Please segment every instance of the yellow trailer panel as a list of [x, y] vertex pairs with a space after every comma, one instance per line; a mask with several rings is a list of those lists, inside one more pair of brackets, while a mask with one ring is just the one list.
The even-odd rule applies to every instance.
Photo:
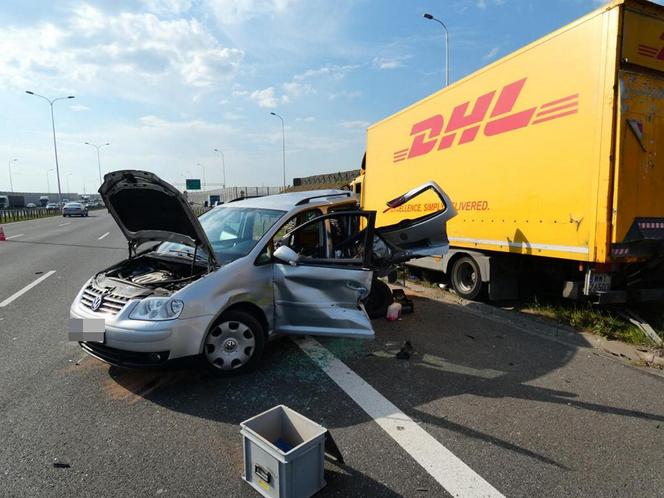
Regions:
[[[607, 293], [612, 279], [586, 273], [590, 270], [612, 272], [622, 287], [631, 285], [625, 269], [628, 262], [661, 261], [664, 254], [664, 151], [657, 155], [657, 144], [664, 148], [664, 7], [642, 0], [617, 0], [369, 127], [367, 135], [367, 153], [361, 195], [364, 208], [378, 211], [377, 226], [388, 225], [437, 209], [435, 204], [426, 201], [384, 212], [383, 200], [396, 197], [403, 188], [433, 179], [443, 186], [454, 202], [459, 215], [447, 227], [453, 250], [472, 250], [481, 255], [511, 254], [541, 256], [574, 263], [575, 272], [585, 271], [584, 294], [598, 288]], [[578, 294], [577, 282], [569, 282], [568, 295]], [[483, 282], [489, 280], [488, 269], [482, 275]], [[653, 265], [644, 271], [652, 273]]]

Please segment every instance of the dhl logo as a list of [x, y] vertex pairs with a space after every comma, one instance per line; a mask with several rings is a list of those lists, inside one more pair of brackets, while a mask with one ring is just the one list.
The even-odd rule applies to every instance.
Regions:
[[[639, 55], [660, 60], [664, 60], [664, 47], [660, 48], [655, 47], [648, 45], [643, 44], [639, 44], [637, 51]], [[659, 38], [659, 40], [664, 40], [664, 33], [662, 33]]]
[[[579, 94], [573, 94], [524, 110], [513, 112], [515, 105], [528, 78], [524, 78], [504, 86], [499, 94], [496, 90], [486, 93], [475, 100], [472, 110], [468, 112], [470, 101], [460, 104], [453, 109], [445, 128], [445, 118], [439, 114], [435, 115], [413, 125], [410, 135], [413, 137], [411, 147], [395, 151], [393, 157], [395, 163], [430, 153], [433, 149], [441, 150], [448, 149], [456, 143], [460, 145], [473, 142], [483, 126], [483, 134], [489, 137], [571, 115], [578, 112]], [[484, 123], [490, 108], [495, 101], [488, 120]]]

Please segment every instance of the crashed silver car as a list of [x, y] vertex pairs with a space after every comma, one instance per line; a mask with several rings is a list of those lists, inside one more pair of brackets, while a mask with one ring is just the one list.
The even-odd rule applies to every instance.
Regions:
[[107, 208], [128, 240], [128, 258], [97, 273], [84, 284], [70, 308], [70, 339], [75, 329], [80, 346], [89, 354], [111, 364], [128, 367], [156, 366], [178, 358], [197, 357], [208, 370], [221, 374], [249, 370], [257, 364], [269, 337], [275, 334], [313, 335], [370, 338], [375, 334], [363, 303], [370, 303], [377, 287], [386, 285], [375, 276], [387, 274], [398, 263], [420, 256], [441, 255], [448, 249], [446, 222], [456, 214], [448, 196], [432, 181], [388, 202], [388, 209], [398, 207], [423, 192], [433, 190], [441, 200], [442, 210], [392, 226], [374, 228], [375, 212], [360, 210], [353, 193], [341, 189], [292, 193], [228, 202], [196, 218], [182, 193], [150, 172], [131, 170], [108, 173], [99, 191]]

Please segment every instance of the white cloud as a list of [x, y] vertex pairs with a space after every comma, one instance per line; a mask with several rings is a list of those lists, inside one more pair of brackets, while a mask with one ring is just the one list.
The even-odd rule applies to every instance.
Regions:
[[350, 91], [342, 90], [343, 91], [328, 94], [328, 100], [335, 100], [340, 98], [343, 99], [353, 99], [361, 97], [363, 95], [363, 91], [355, 90]]
[[295, 82], [284, 83], [283, 86], [285, 92], [290, 96], [295, 97], [299, 97], [305, 95], [310, 95], [316, 93], [312, 86], [308, 84], [304, 84], [293, 81]]
[[308, 123], [315, 122], [316, 118], [312, 116], [309, 116], [305, 117], [300, 117], [296, 118], [296, 121], [300, 122], [304, 122]]
[[75, 104], [70, 106], [70, 109], [75, 112], [83, 112], [88, 111], [91, 109], [90, 108], [84, 105], [80, 104]]
[[484, 9], [486, 9], [488, 5], [503, 6], [506, 2], [508, 0], [476, 0], [476, 4], [477, 8]]
[[484, 61], [485, 60], [489, 60], [493, 59], [497, 55], [499, 51], [499, 47], [493, 47], [490, 51], [483, 56]]
[[296, 81], [300, 81], [311, 78], [326, 77], [330, 77], [336, 80], [340, 80], [349, 72], [360, 67], [357, 65], [327, 65], [319, 68], [306, 70], [305, 72], [294, 76], [293, 79]]
[[163, 15], [180, 15], [186, 12], [192, 7], [192, 0], [142, 0], [142, 3], [147, 10], [153, 13]]
[[367, 128], [370, 124], [371, 123], [367, 121], [357, 120], [353, 120], [351, 121], [346, 121], [342, 122], [342, 126], [347, 129], [357, 130], [359, 129], [363, 130]]
[[163, 20], [150, 13], [123, 13], [111, 15], [87, 4], [81, 4], [72, 11], [70, 16], [57, 24], [43, 23], [28, 27], [0, 27], [0, 86], [18, 87], [35, 86], [47, 89], [74, 89], [80, 86], [95, 88], [100, 92], [116, 91], [126, 97], [154, 91], [148, 87], [177, 83], [184, 87], [208, 87], [232, 78], [237, 71], [244, 55], [240, 49], [221, 46], [215, 37], [200, 23], [194, 19]]
[[281, 13], [286, 11], [295, 4], [299, 0], [211, 0], [210, 5], [219, 22], [223, 24], [235, 24], [249, 20], [257, 17], [270, 16]]
[[255, 91], [250, 94], [249, 97], [258, 104], [259, 107], [266, 108], [276, 108], [280, 103], [289, 101], [286, 96], [278, 97], [275, 93], [274, 87], [269, 87], [264, 89]]
[[375, 57], [372, 62], [372, 66], [377, 69], [386, 70], [396, 69], [402, 67], [404, 60], [408, 59], [410, 56], [403, 56], [399, 57], [393, 57], [389, 58], [381, 57]]

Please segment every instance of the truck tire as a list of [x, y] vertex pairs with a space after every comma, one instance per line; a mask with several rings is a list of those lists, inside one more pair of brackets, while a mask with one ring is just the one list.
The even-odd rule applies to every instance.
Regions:
[[479, 295], [482, 290], [483, 284], [479, 266], [475, 260], [469, 256], [463, 256], [454, 261], [451, 271], [451, 281], [452, 287], [459, 296], [469, 300], [475, 300]]
[[393, 301], [392, 291], [386, 283], [377, 279], [373, 279], [372, 286], [369, 294], [363, 303], [368, 316], [372, 319], [386, 317], [388, 307]]

